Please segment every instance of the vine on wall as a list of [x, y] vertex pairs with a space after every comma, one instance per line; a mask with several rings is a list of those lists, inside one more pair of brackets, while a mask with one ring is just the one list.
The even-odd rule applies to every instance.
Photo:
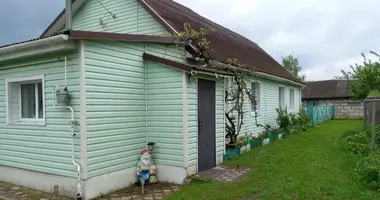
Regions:
[[209, 67], [227, 72], [231, 75], [231, 79], [234, 84], [225, 90], [225, 101], [229, 104], [229, 109], [225, 111], [225, 116], [227, 120], [225, 125], [226, 135], [229, 144], [235, 144], [244, 124], [244, 115], [245, 117], [244, 107], [247, 100], [253, 106], [255, 125], [262, 127], [268, 130], [270, 126], [257, 123], [257, 107], [258, 103], [255, 94], [253, 93], [255, 84], [251, 86], [249, 79], [254, 76], [254, 70], [248, 66], [239, 62], [238, 58], [229, 58], [224, 62], [220, 62], [213, 58], [213, 50], [211, 47], [211, 43], [206, 36], [211, 32], [216, 30], [202, 28], [198, 31], [191, 27], [190, 23], [185, 23], [183, 31], [173, 35], [176, 39], [176, 43], [183, 49], [183, 45], [195, 47], [194, 48], [185, 49], [192, 54], [195, 59], [204, 59], [208, 67]]

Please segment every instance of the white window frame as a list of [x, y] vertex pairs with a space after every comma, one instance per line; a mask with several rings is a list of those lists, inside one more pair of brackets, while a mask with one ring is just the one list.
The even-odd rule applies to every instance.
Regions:
[[[289, 88], [289, 107], [291, 111], [295, 111], [295, 89], [293, 88]], [[293, 90], [293, 94], [292, 96], [292, 92]]]
[[[6, 119], [7, 125], [41, 125], [45, 126], [46, 124], [46, 111], [45, 104], [46, 100], [45, 95], [45, 77], [44, 75], [40, 75], [38, 76], [21, 77], [17, 78], [10, 78], [5, 80], [6, 98]], [[10, 112], [13, 112], [12, 111], [10, 107], [10, 99], [9, 92], [13, 92], [9, 90], [10, 84], [15, 83], [22, 83], [33, 82], [38, 81], [36, 80], [41, 81], [42, 87], [42, 100], [43, 118], [38, 118], [39, 113], [38, 106], [36, 106], [36, 118], [22, 118], [22, 104], [21, 95], [20, 93], [18, 101], [19, 103], [19, 115], [15, 121], [11, 120], [10, 117]], [[34, 102], [38, 103], [39, 102], [38, 91], [37, 87], [35, 87], [35, 94], [36, 101]], [[21, 89], [19, 92], [21, 93]]]
[[[252, 90], [252, 84], [258, 84], [259, 86], [259, 90], [256, 90], [257, 88], [255, 90], [256, 95], [255, 93], [256, 96], [258, 92], [258, 103], [256, 107], [257, 109], [257, 113], [259, 117], [261, 114], [261, 105], [262, 97], [261, 99], [262, 95], [262, 86], [261, 81], [258, 81], [254, 80], [249, 83], [251, 83], [250, 88], [251, 86], [251, 92]], [[255, 113], [253, 109], [253, 103], [251, 103], [251, 116], [255, 116]]]
[[[281, 108], [285, 108], [286, 105], [285, 100], [285, 91], [286, 87], [281, 85], [279, 85], [278, 88], [278, 97], [279, 103], [278, 107]], [[282, 96], [283, 98], [281, 103], [280, 96], [280, 88], [283, 88], [283, 94]]]

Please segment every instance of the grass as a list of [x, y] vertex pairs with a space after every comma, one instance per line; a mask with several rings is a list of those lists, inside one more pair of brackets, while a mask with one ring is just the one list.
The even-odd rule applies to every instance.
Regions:
[[248, 177], [244, 180], [238, 183], [232, 184], [224, 184], [212, 182], [198, 182], [194, 184], [185, 185], [181, 187], [180, 191], [169, 197], [168, 200], [183, 200], [200, 199], [215, 200], [232, 199], [275, 200], [280, 199], [284, 200], [288, 199], [317, 200], [327, 199], [336, 200], [365, 200], [380, 199], [380, 193], [372, 191], [366, 189], [358, 183], [354, 182], [350, 177], [352, 170], [350, 163], [351, 158], [349, 154], [340, 147], [341, 140], [343, 132], [350, 129], [360, 129], [364, 122], [356, 120], [337, 120], [326, 122], [301, 134], [294, 134], [285, 140], [280, 140], [266, 146], [255, 149], [241, 156], [239, 160], [227, 161], [226, 164], [245, 166], [251, 168], [252, 170]]

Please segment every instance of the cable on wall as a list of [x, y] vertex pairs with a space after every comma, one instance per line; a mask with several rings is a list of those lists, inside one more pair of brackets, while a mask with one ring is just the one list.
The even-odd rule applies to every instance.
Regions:
[[110, 18], [111, 16], [114, 19], [116, 19], [116, 14], [113, 13], [103, 5], [100, 1], [101, 0], [97, 0], [98, 3], [107, 11], [104, 15], [104, 16], [100, 18], [100, 24], [104, 29], [107, 25], [108, 21]]

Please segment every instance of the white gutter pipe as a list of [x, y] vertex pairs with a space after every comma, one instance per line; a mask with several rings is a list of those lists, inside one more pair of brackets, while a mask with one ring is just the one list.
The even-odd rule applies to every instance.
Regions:
[[296, 81], [293, 81], [280, 77], [260, 72], [253, 72], [253, 74], [255, 74], [259, 76], [260, 77], [270, 79], [276, 81], [286, 82], [290, 84], [297, 85], [304, 88], [305, 84], [294, 82]]
[[21, 49], [31, 48], [42, 45], [46, 45], [50, 44], [50, 45], [67, 41], [69, 38], [69, 36], [67, 35], [62, 34], [60, 35], [54, 36], [46, 38], [40, 39], [33, 41], [17, 44], [1, 48], [0, 49], [0, 54], [4, 53], [8, 53], [12, 51], [23, 50]]
[[76, 135], [74, 128], [75, 126], [74, 115], [74, 111], [72, 107], [68, 106], [57, 106], [55, 103], [55, 97], [56, 93], [55, 92], [57, 87], [60, 87], [57, 85], [56, 84], [53, 88], [53, 107], [56, 108], [66, 108], [70, 110], [71, 112], [71, 122], [70, 120], [71, 129], [72, 143], [71, 156], [72, 164], [76, 167], [77, 173], [77, 197], [76, 195], [77, 200], [81, 200], [82, 198], [81, 175], [81, 166], [75, 162], [74, 157], [74, 138]]

